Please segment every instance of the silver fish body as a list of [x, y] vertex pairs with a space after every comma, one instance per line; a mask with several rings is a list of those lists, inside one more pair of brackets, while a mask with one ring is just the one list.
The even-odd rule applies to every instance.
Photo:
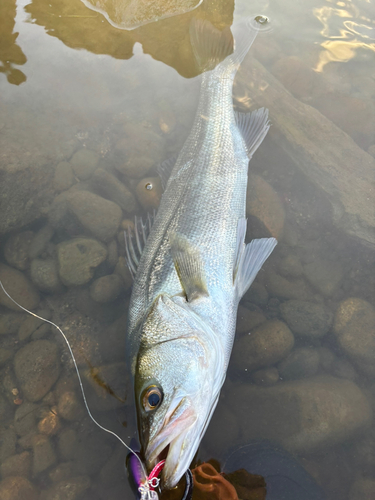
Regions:
[[[139, 432], [148, 467], [152, 467], [167, 452], [163, 481], [166, 488], [174, 487], [191, 463], [216, 405], [226, 373], [234, 338], [238, 303], [277, 242], [273, 238], [253, 241], [249, 246], [244, 243], [246, 230], [245, 205], [249, 159], [262, 141], [269, 128], [267, 111], [259, 110], [247, 116], [237, 115], [233, 112], [232, 89], [235, 73], [256, 35], [258, 27], [255, 21], [247, 21], [236, 26], [236, 49], [225, 60], [202, 75], [201, 93], [194, 125], [172, 170], [155, 219], [137, 268], [129, 311], [127, 349], [134, 377]], [[216, 51], [215, 43], [225, 45], [224, 37], [211, 31], [202, 23], [195, 26], [191, 34], [196, 50]]]

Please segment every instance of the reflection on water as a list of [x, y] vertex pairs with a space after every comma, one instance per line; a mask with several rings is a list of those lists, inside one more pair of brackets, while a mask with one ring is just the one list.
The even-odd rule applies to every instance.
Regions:
[[[233, 357], [221, 398], [198, 455], [199, 460], [217, 459], [222, 463], [231, 450], [243, 450], [232, 459], [233, 468], [250, 467], [249, 472], [262, 475], [270, 486], [283, 463], [283, 477], [313, 493], [321, 486], [329, 500], [372, 500], [375, 496], [375, 432], [372, 413], [375, 409], [374, 214], [374, 27], [370, 3], [311, 0], [302, 3], [278, 1], [236, 2], [236, 16], [264, 13], [273, 20], [274, 31], [258, 38], [240, 70], [234, 89], [235, 107], [242, 111], [268, 106], [273, 126], [251, 163], [247, 204], [248, 230], [251, 237], [278, 235], [279, 246], [240, 305]], [[125, 363], [124, 340], [131, 281], [125, 261], [123, 231], [134, 226], [134, 216], [147, 213], [159, 204], [162, 189], [155, 166], [178, 153], [191, 127], [200, 88], [188, 33], [192, 16], [207, 18], [220, 30], [232, 24], [234, 3], [223, 0], [204, 1], [196, 10], [128, 31], [114, 29], [102, 16], [75, 0], [19, 0], [3, 0], [0, 5], [0, 227], [1, 241], [0, 276], [11, 293], [27, 307], [60, 325], [71, 343], [83, 377], [90, 407], [98, 420], [129, 442], [136, 434], [131, 385]], [[55, 330], [15, 309], [0, 293], [0, 498], [33, 500], [66, 500], [68, 488], [71, 500], [95, 500], [133, 498], [124, 473], [125, 449], [95, 428], [86, 415], [71, 360]], [[242, 497], [252, 489], [248, 482]]]

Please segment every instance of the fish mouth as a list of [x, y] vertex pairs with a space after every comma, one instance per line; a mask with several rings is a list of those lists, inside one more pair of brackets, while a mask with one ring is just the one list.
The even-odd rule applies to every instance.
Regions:
[[149, 443], [145, 452], [148, 469], [152, 469], [156, 464], [165, 459], [165, 463], [162, 475], [162, 480], [163, 488], [167, 489], [174, 488], [189, 467], [193, 457], [199, 444], [199, 432], [198, 439], [192, 439], [192, 435], [195, 431], [195, 424], [197, 421], [197, 416], [195, 411], [187, 400], [183, 398], [172, 412], [168, 412], [163, 425], [157, 434]]

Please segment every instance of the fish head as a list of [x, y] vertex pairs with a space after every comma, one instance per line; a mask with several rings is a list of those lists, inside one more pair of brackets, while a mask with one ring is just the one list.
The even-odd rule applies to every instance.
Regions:
[[[220, 365], [216, 358], [215, 348], [209, 340], [212, 335], [207, 335], [207, 327], [183, 304], [183, 300], [161, 296], [154, 303], [143, 325], [143, 341], [138, 356], [135, 368], [135, 396], [137, 409], [138, 427], [142, 449], [149, 471], [162, 459], [166, 460], [162, 476], [163, 487], [167, 489], [175, 486], [189, 467], [199, 445], [215, 407], [222, 381], [218, 389], [217, 376], [217, 369]], [[223, 380], [224, 369], [219, 377]]]

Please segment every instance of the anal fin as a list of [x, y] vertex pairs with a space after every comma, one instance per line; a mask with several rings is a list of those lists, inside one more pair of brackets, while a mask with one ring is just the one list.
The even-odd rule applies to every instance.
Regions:
[[270, 124], [268, 116], [268, 109], [264, 108], [260, 108], [250, 113], [235, 112], [237, 128], [238, 127], [246, 144], [247, 153], [249, 158], [250, 159], [261, 144], [270, 127]]
[[171, 233], [169, 237], [171, 248], [171, 252], [175, 267], [177, 273], [182, 287], [189, 302], [204, 296], [208, 296], [204, 267], [202, 259], [198, 248], [194, 247], [184, 236], [175, 233]]

